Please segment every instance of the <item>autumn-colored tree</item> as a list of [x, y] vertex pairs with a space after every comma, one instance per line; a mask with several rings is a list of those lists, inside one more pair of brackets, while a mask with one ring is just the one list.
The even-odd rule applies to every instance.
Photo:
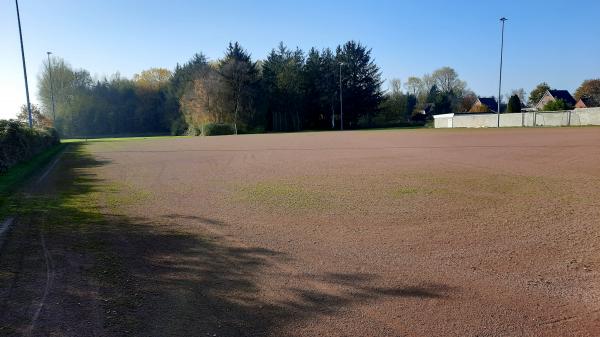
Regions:
[[575, 96], [576, 100], [578, 100], [585, 97], [591, 100], [594, 105], [600, 105], [600, 79], [590, 79], [584, 81], [576, 91]]
[[142, 72], [134, 75], [133, 79], [137, 86], [145, 89], [158, 90], [165, 87], [169, 82], [172, 76], [172, 74], [170, 70], [163, 68], [151, 68]]
[[[52, 121], [47, 117], [43, 115], [38, 105], [34, 104], [31, 104], [32, 123], [34, 127], [43, 128], [48, 128], [52, 127]], [[29, 123], [28, 110], [26, 105], [22, 105], [19, 113], [17, 116], [17, 120], [23, 123], [27, 124]]]
[[226, 97], [224, 91], [223, 80], [220, 74], [211, 66], [206, 70], [197, 74], [193, 80], [187, 85], [180, 100], [180, 105], [188, 125], [192, 126], [195, 131], [200, 130], [202, 126], [207, 123], [222, 123], [233, 122], [225, 109], [227, 105], [225, 103]]
[[470, 91], [468, 91], [462, 96], [460, 111], [470, 111], [470, 110], [473, 106], [477, 100], [477, 96], [474, 92]]

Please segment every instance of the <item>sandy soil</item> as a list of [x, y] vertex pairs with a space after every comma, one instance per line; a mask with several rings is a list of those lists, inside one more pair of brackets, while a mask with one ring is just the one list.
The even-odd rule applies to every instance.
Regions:
[[[129, 319], [144, 322], [135, 333], [120, 331], [123, 335], [174, 336], [600, 336], [600, 128], [567, 128], [557, 129], [362, 131], [357, 132], [227, 136], [222, 137], [94, 143], [85, 146], [100, 164], [85, 170], [100, 184], [117, 186], [120, 191], [104, 210], [117, 227], [130, 229], [111, 238], [111, 245], [126, 261], [131, 284], [126, 291], [135, 292], [140, 304], [121, 313]], [[103, 334], [99, 327], [93, 335]]]

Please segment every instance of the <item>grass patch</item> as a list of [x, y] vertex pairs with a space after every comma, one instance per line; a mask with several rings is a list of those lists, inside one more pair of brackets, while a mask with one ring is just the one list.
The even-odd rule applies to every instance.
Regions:
[[282, 208], [299, 210], [306, 209], [323, 209], [327, 203], [327, 194], [320, 191], [309, 189], [296, 183], [276, 181], [278, 182], [264, 182], [242, 187], [236, 194], [236, 200], [250, 203], [258, 206]]
[[103, 185], [103, 193], [102, 204], [106, 206], [113, 214], [119, 214], [124, 213], [124, 208], [130, 206], [139, 204], [145, 201], [149, 200], [153, 197], [153, 193], [148, 191], [137, 188], [134, 186], [129, 184], [115, 183], [107, 183]]
[[415, 195], [419, 193], [421, 191], [420, 190], [414, 187], [408, 187], [405, 186], [401, 187], [392, 189], [390, 193], [391, 196], [396, 198], [400, 198], [411, 195]]

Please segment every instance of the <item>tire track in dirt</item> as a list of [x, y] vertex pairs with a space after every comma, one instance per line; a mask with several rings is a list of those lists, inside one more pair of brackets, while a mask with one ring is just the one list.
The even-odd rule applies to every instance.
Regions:
[[47, 248], [45, 238], [43, 231], [40, 231], [40, 243], [43, 251], [46, 268], [46, 282], [41, 300], [36, 309], [32, 317], [31, 322], [29, 326], [26, 330], [25, 336], [31, 336], [35, 328], [35, 326], [46, 302], [49, 293], [53, 283], [55, 274], [54, 263], [50, 254]]

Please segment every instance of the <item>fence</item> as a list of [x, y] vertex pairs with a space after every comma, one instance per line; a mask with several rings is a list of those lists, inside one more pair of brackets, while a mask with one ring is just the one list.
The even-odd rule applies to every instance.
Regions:
[[[588, 108], [586, 109], [578, 109], [566, 111], [546, 112], [539, 111], [519, 113], [510, 113], [500, 114], [499, 119], [500, 127], [533, 127], [556, 126], [571, 126], [600, 125], [600, 108]], [[491, 113], [480, 114], [478, 113], [463, 113], [461, 114], [446, 114], [434, 116], [434, 124], [435, 128], [475, 128], [498, 127], [498, 115]]]

